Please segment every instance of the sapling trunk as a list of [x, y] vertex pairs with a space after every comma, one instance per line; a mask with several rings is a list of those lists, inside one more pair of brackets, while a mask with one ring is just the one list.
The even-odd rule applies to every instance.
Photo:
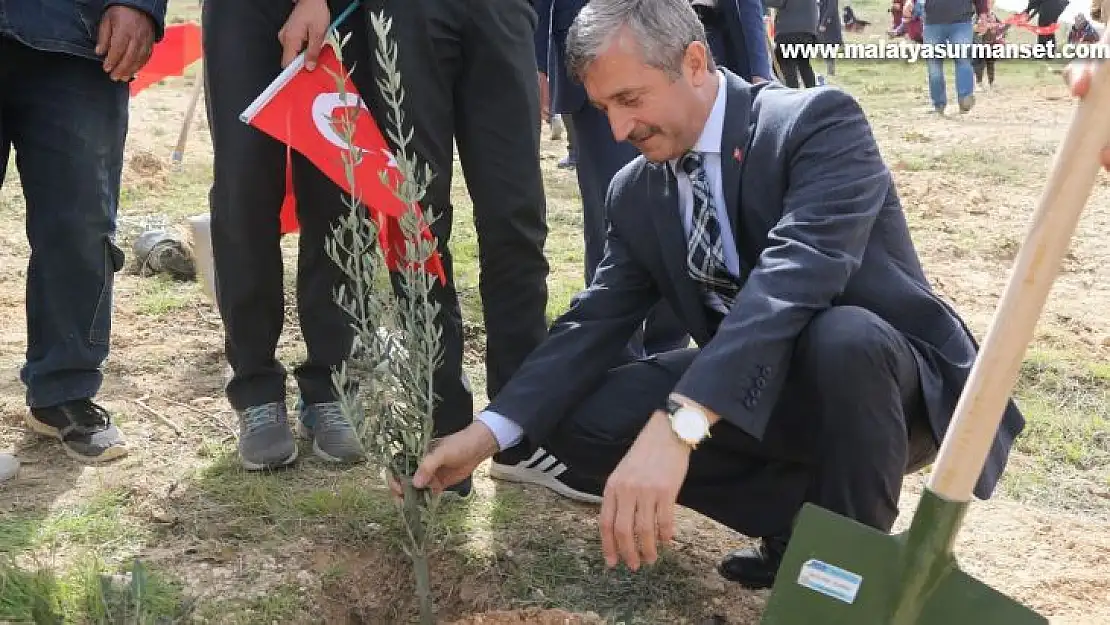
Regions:
[[[350, 356], [332, 375], [342, 412], [354, 425], [369, 459], [403, 486], [403, 500], [399, 508], [403, 530], [403, 546], [412, 563], [421, 624], [434, 625], [435, 613], [429, 562], [437, 500], [429, 491], [412, 487], [414, 471], [431, 446], [433, 431], [432, 415], [438, 399], [433, 391], [433, 376], [442, 359], [439, 328], [436, 323], [439, 307], [430, 294], [437, 277], [424, 269], [437, 248], [435, 239], [422, 236], [433, 219], [429, 207], [419, 207], [432, 174], [429, 167], [420, 168], [408, 149], [411, 133], [404, 130], [402, 104], [404, 96], [396, 61], [396, 46], [388, 39], [391, 22], [380, 14], [370, 15], [379, 45], [375, 55], [382, 70], [378, 83], [388, 108], [389, 126], [383, 129], [397, 149], [392, 155], [397, 170], [379, 172], [381, 179], [409, 209], [397, 220], [404, 237], [404, 254], [391, 276], [387, 270], [378, 237], [380, 227], [359, 200], [359, 190], [355, 188], [355, 173], [363, 151], [353, 144], [356, 120], [349, 114], [338, 115], [332, 122], [348, 147], [342, 156], [351, 196], [343, 198], [349, 212], [337, 223], [326, 245], [329, 256], [340, 267], [346, 279], [335, 295], [337, 304], [349, 315], [355, 338]], [[335, 76], [339, 95], [346, 101], [347, 76]], [[332, 38], [341, 61], [340, 44]]]
[[428, 554], [426, 547], [426, 529], [423, 516], [426, 514], [427, 492], [413, 487], [410, 479], [406, 477], [403, 481], [404, 494], [403, 505], [404, 524], [412, 532], [413, 544], [409, 546], [409, 556], [413, 564], [416, 592], [420, 607], [420, 620], [422, 625], [435, 625], [435, 613], [431, 585]]

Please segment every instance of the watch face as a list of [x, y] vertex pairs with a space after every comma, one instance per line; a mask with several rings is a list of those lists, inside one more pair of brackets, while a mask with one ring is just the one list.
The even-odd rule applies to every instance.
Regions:
[[693, 411], [686, 409], [681, 409], [674, 414], [674, 428], [679, 437], [685, 440], [692, 441], [699, 441], [704, 437], [706, 429], [704, 419], [698, 414]]

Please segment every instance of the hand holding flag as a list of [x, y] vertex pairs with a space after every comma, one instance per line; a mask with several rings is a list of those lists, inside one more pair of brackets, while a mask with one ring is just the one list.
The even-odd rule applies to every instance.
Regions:
[[[296, 57], [241, 115], [242, 120], [301, 153], [323, 173], [357, 201], [366, 205], [379, 229], [379, 240], [387, 267], [395, 271], [405, 254], [405, 242], [398, 220], [407, 212], [408, 206], [398, 198], [393, 189], [402, 179], [393, 154], [338, 56], [334, 42], [329, 40], [321, 49], [317, 61], [319, 71], [306, 71], [304, 53]], [[434, 252], [424, 267], [445, 282], [445, 273], [438, 253]], [[354, 185], [349, 184], [343, 155], [351, 153], [358, 154], [352, 166]], [[426, 224], [421, 224], [422, 238], [430, 241], [432, 236]], [[348, 136], [340, 130], [343, 120], [354, 130]], [[423, 221], [419, 205], [413, 205], [417, 215]]]

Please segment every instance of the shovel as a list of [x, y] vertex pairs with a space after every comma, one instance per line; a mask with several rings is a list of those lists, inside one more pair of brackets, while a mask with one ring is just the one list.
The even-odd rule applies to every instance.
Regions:
[[1098, 157], [1102, 148], [1110, 143], [1110, 63], [1099, 62], [1086, 97], [1081, 101], [1056, 159], [983, 345], [976, 358], [931, 475], [907, 531], [893, 536], [807, 503], [802, 509], [763, 616], [762, 625], [1021, 625], [1048, 624], [1047, 619], [959, 569], [952, 550], [960, 528], [1035, 327], [1101, 165]]

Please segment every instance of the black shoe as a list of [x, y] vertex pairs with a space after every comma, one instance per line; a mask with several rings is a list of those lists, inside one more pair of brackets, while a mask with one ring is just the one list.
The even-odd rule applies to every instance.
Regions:
[[125, 456], [128, 452], [123, 435], [111, 421], [111, 417], [106, 410], [89, 399], [79, 399], [53, 406], [32, 408], [24, 418], [29, 427], [37, 433], [59, 439], [67, 454], [81, 461], [102, 462]]
[[491, 478], [510, 482], [534, 484], [545, 487], [567, 498], [584, 503], [599, 504], [602, 500], [600, 494], [603, 488], [594, 481], [578, 475], [555, 457], [542, 448], [538, 448], [530, 457], [522, 455], [527, 452], [514, 449], [495, 455], [491, 461], [490, 474]]
[[786, 551], [787, 541], [784, 537], [766, 537], [756, 546], [751, 546], [728, 553], [718, 565], [718, 572], [724, 578], [738, 583], [743, 587], [754, 590], [773, 587], [776, 574]]
[[472, 493], [472, 477], [468, 477], [458, 483], [445, 489], [445, 494], [450, 494], [464, 500], [469, 498]]

